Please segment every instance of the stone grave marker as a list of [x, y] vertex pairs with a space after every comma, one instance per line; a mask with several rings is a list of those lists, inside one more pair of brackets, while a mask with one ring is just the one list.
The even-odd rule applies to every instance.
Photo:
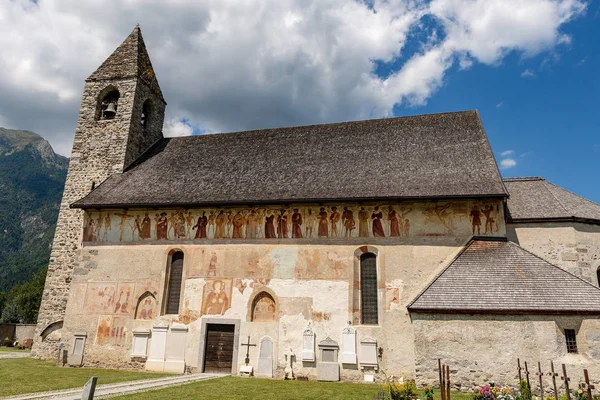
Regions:
[[81, 395], [81, 400], [93, 400], [97, 381], [98, 377], [91, 377], [86, 383], [83, 387], [82, 396]]
[[166, 357], [164, 365], [164, 372], [177, 373], [185, 373], [185, 350], [186, 336], [188, 331], [188, 327], [182, 324], [178, 324], [174, 323], [171, 327], [171, 331], [166, 344]]
[[150, 343], [148, 358], [146, 362], [145, 369], [149, 371], [160, 372], [164, 371], [165, 364], [166, 344], [167, 340], [168, 326], [153, 326]]
[[74, 335], [72, 350], [71, 356], [68, 360], [70, 365], [75, 366], [81, 366], [83, 363], [83, 358], [85, 345], [87, 336], [87, 332], [76, 332]]
[[360, 368], [364, 370], [366, 368], [373, 368], [376, 372], [378, 368], [377, 345], [376, 340], [370, 338], [366, 338], [360, 341], [360, 349], [359, 356]]
[[350, 326], [348, 326], [343, 330], [342, 337], [342, 358], [341, 360], [342, 364], [357, 364], [356, 343], [356, 330]]
[[258, 365], [257, 372], [257, 376], [272, 378], [273, 376], [273, 343], [272, 339], [268, 337], [261, 338]]
[[302, 359], [303, 362], [315, 362], [315, 335], [311, 327], [309, 327], [304, 331], [303, 336]]
[[339, 346], [337, 342], [336, 342], [329, 337], [319, 343], [319, 352], [320, 358], [317, 364], [317, 380], [322, 381], [339, 381], [340, 377], [338, 359]]

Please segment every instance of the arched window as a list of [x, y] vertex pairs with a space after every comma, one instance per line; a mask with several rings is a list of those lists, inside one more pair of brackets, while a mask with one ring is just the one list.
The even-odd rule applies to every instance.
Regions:
[[149, 120], [152, 110], [151, 104], [150, 100], [146, 100], [143, 104], [141, 117], [140, 120], [141, 125], [143, 129], [147, 129], [149, 124]]
[[269, 293], [265, 292], [261, 292], [254, 298], [252, 306], [252, 321], [259, 322], [268, 322], [275, 321], [275, 302], [273, 298]]
[[600, 288], [600, 265], [597, 270], [597, 277], [598, 285]]
[[360, 312], [362, 324], [367, 324], [378, 325], [378, 285], [377, 278], [376, 255], [368, 252], [360, 255], [360, 289], [361, 305]]
[[120, 97], [120, 93], [116, 88], [112, 87], [107, 87], [101, 94], [99, 98], [96, 117], [101, 120], [107, 120], [114, 119], [116, 115], [118, 106], [118, 101]]
[[172, 254], [169, 268], [165, 312], [167, 314], [178, 314], [179, 312], [180, 300], [182, 281], [184, 254], [180, 250]]

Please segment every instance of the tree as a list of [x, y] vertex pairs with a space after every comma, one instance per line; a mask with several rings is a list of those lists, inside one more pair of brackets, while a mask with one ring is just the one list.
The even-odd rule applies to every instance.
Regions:
[[14, 286], [7, 295], [0, 319], [4, 322], [13, 323], [36, 323], [43, 292], [46, 274], [46, 268], [45, 268], [33, 275], [31, 279], [25, 283]]

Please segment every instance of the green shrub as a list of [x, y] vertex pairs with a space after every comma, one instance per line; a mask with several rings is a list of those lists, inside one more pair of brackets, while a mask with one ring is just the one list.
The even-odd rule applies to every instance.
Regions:
[[520, 399], [523, 400], [532, 400], [532, 395], [530, 386], [527, 381], [523, 380], [520, 383], [519, 387], [519, 391], [521, 395]]

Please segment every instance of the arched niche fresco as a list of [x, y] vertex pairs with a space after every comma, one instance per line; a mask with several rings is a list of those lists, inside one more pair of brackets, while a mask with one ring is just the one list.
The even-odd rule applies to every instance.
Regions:
[[156, 308], [157, 302], [155, 296], [151, 292], [147, 291], [140, 296], [136, 308], [135, 319], [142, 320], [151, 320], [155, 318], [156, 312]]
[[275, 321], [276, 315], [276, 306], [275, 301], [272, 296], [268, 292], [261, 292], [254, 298], [252, 308], [252, 321], [257, 322], [270, 322]]

